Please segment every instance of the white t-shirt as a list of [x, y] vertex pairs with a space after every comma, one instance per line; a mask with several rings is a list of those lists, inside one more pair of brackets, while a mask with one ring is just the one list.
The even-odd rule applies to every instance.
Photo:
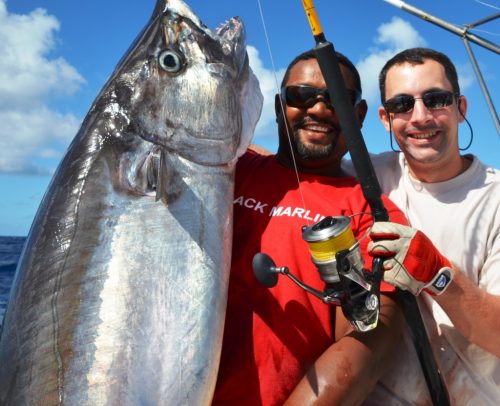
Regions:
[[[468, 156], [474, 161], [464, 173], [448, 181], [436, 183], [424, 183], [414, 179], [409, 173], [403, 153], [386, 152], [372, 157], [372, 161], [383, 191], [406, 215], [412, 226], [423, 231], [449, 260], [480, 288], [494, 295], [500, 295], [500, 171], [484, 166], [476, 156]], [[500, 405], [500, 358], [467, 341], [455, 328], [443, 310], [426, 292], [417, 298], [435, 356], [449, 393], [451, 405]], [[431, 401], [416, 353], [407, 331], [400, 345], [395, 351], [392, 368], [369, 397], [364, 405], [428, 405]]]

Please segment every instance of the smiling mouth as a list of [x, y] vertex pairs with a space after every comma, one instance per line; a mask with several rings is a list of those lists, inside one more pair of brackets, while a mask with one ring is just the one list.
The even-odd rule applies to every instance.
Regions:
[[422, 140], [431, 139], [435, 137], [438, 133], [437, 131], [433, 132], [430, 132], [414, 134], [408, 134], [408, 137], [413, 139]]
[[303, 142], [310, 144], [319, 145], [327, 145], [331, 143], [336, 137], [334, 129], [332, 127], [318, 124], [312, 124], [308, 125], [302, 126], [298, 130], [302, 133], [301, 137]]
[[301, 126], [301, 129], [308, 131], [320, 132], [324, 133], [328, 133], [334, 130], [333, 129], [332, 127], [319, 124], [306, 124], [308, 125]]

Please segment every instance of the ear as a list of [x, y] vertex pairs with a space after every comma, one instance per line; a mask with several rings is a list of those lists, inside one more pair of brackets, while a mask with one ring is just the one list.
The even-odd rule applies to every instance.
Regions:
[[461, 124], [464, 120], [467, 112], [467, 110], [468, 105], [466, 97], [462, 95], [460, 95], [457, 102], [457, 105], [459, 112], [458, 111], [459, 117], [459, 121]]
[[356, 107], [356, 111], [358, 119], [360, 126], [360, 128], [362, 128], [364, 120], [366, 116], [368, 108], [366, 101], [363, 98], [358, 104]]
[[383, 106], [380, 106], [378, 110], [378, 112], [379, 118], [382, 123], [387, 131], [390, 131], [390, 119], [389, 114], [385, 109]]

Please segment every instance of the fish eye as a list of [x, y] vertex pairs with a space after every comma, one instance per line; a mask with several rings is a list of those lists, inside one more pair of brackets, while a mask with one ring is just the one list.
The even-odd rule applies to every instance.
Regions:
[[159, 54], [158, 59], [159, 64], [163, 70], [169, 73], [178, 73], [183, 69], [184, 65], [184, 60], [180, 54], [172, 50], [164, 50]]

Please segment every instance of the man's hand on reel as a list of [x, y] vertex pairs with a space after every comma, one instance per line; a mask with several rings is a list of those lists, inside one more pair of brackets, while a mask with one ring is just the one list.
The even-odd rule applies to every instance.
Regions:
[[408, 290], [417, 297], [423, 289], [432, 294], [442, 294], [453, 278], [453, 273], [450, 261], [442, 255], [425, 234], [413, 228], [390, 222], [375, 222], [370, 232], [371, 241], [368, 246], [368, 251], [371, 256], [385, 258], [383, 263], [384, 273], [384, 281], [403, 290]]

